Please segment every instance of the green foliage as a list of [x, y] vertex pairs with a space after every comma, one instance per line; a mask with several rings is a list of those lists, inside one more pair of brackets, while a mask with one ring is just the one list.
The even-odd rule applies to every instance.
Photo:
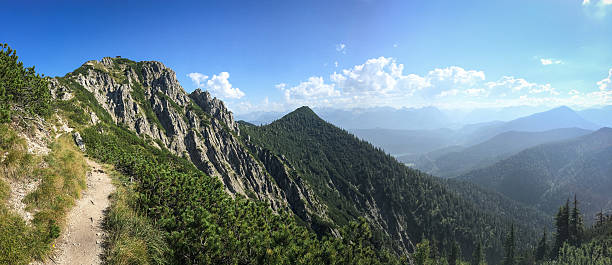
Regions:
[[556, 258], [560, 250], [563, 246], [569, 239], [570, 235], [569, 226], [569, 199], [564, 205], [560, 207], [555, 219], [556, 234], [555, 235], [555, 243], [553, 249], [551, 253], [553, 259]]
[[[389, 225], [385, 229], [393, 235], [401, 228], [394, 226], [396, 220], [403, 227], [402, 233], [411, 239], [423, 237], [436, 240], [430, 242], [432, 250], [440, 249], [443, 255], [447, 255], [455, 241], [459, 244], [462, 253], [472, 253], [475, 242], [481, 239], [486, 243], [487, 256], [493, 261], [501, 260], [504, 229], [510, 226], [511, 217], [497, 217], [497, 213], [511, 212], [510, 208], [488, 212], [460, 196], [442, 180], [408, 168], [380, 150], [344, 131], [320, 119], [308, 107], [303, 107], [266, 126], [252, 126], [240, 124], [243, 137], [250, 136], [251, 141], [258, 145], [273, 151], [276, 155], [286, 157], [289, 161], [327, 207], [329, 216], [335, 224], [343, 225], [369, 213], [367, 202], [374, 200]], [[410, 246], [398, 246], [399, 239], [383, 234], [380, 243], [398, 250], [402, 248], [410, 249]], [[529, 247], [535, 239], [529, 227], [519, 226], [520, 233], [525, 235], [522, 247]], [[515, 203], [513, 211], [520, 215], [531, 213]], [[474, 188], [472, 192], [479, 192], [479, 188]], [[397, 220], [394, 216], [401, 216], [402, 220]]]
[[416, 245], [416, 248], [413, 255], [414, 260], [416, 265], [431, 265], [435, 264], [433, 259], [432, 259], [430, 255], [431, 250], [429, 242], [426, 238], [424, 240]]
[[516, 264], [516, 249], [515, 234], [515, 230], [514, 225], [512, 225], [510, 230], [507, 235], [506, 240], [504, 244], [504, 257], [503, 264], [506, 265], [512, 265]]
[[580, 247], [573, 246], [567, 243], [559, 250], [558, 257], [554, 260], [541, 263], [544, 265], [597, 265], [612, 264], [612, 240], [609, 239], [604, 241], [594, 241], [587, 244], [584, 244]]
[[576, 246], [580, 246], [582, 241], [583, 227], [583, 221], [582, 216], [578, 207], [577, 197], [575, 194], [574, 198], [573, 207], [568, 219], [569, 227], [569, 236], [568, 241], [571, 245]]
[[[50, 251], [52, 242], [60, 235], [60, 228], [63, 223], [67, 210], [74, 204], [74, 200], [79, 197], [81, 189], [85, 188], [85, 174], [87, 167], [83, 156], [78, 150], [69, 136], [61, 137], [51, 144], [51, 152], [45, 157], [35, 157], [27, 153], [25, 141], [17, 136], [15, 131], [5, 124], [0, 126], [0, 154], [7, 154], [5, 158], [0, 160], [0, 170], [1, 174], [0, 182], [0, 264], [27, 264], [33, 259], [41, 259]], [[2, 179], [10, 179], [14, 181], [23, 181], [34, 176], [40, 179], [40, 183], [35, 191], [27, 195], [23, 201], [27, 206], [26, 211], [35, 212], [34, 218], [29, 225], [25, 223], [22, 217], [10, 210], [4, 199], [8, 195], [9, 189]], [[46, 163], [46, 167], [39, 166]]]
[[541, 261], [547, 258], [548, 256], [548, 250], [547, 237], [546, 230], [544, 230], [542, 237], [537, 246], [535, 254], [535, 260], [537, 261]]
[[482, 244], [480, 241], [478, 241], [472, 255], [472, 265], [481, 265], [486, 264], [485, 260], [485, 256]]
[[34, 67], [24, 67], [22, 62], [18, 61], [18, 57], [15, 50], [11, 49], [7, 44], [0, 44], [0, 123], [9, 121], [11, 116], [11, 105], [32, 114], [37, 114], [43, 116], [47, 116], [50, 112], [51, 95], [46, 81], [36, 73]]
[[[550, 265], [555, 264], [573, 264], [587, 265], [612, 264], [612, 219], [601, 214], [598, 219], [597, 223], [590, 227], [585, 229], [582, 224], [579, 212], [577, 199], [575, 197], [574, 202], [574, 206], [570, 214], [568, 209], [569, 207], [569, 201], [560, 207], [555, 223], [556, 223], [557, 232], [555, 236], [556, 242], [551, 254], [553, 260], [546, 260], [545, 253], [542, 249], [546, 249], [546, 237], [545, 232], [536, 251], [536, 261], [544, 261], [540, 264]], [[578, 244], [570, 239], [579, 238], [580, 240]], [[561, 243], [560, 247], [556, 246]]]
[[104, 228], [109, 234], [105, 251], [106, 260], [109, 265], [146, 264], [164, 264], [169, 262], [168, 257], [171, 256], [172, 251], [168, 246], [165, 240], [166, 234], [153, 225], [150, 219], [144, 216], [139, 215], [134, 209], [135, 207], [134, 203], [138, 201], [137, 195], [133, 190], [133, 186], [127, 178], [118, 174], [114, 174], [116, 190], [111, 196], [111, 205], [104, 221]]
[[[134, 203], [129, 208], [138, 216], [146, 217], [151, 221], [146, 221], [161, 231], [171, 251], [162, 250], [169, 263], [202, 264], [397, 264], [399, 260], [387, 251], [375, 248], [368, 223], [347, 223], [347, 227], [341, 229], [342, 238], [328, 237], [320, 238], [296, 222], [293, 216], [284, 212], [275, 213], [266, 205], [240, 197], [233, 199], [224, 192], [222, 184], [218, 179], [205, 175], [186, 160], [172, 155], [166, 150], [160, 150], [147, 145], [145, 141], [126, 129], [113, 125], [101, 124], [84, 130], [83, 137], [90, 155], [115, 166], [116, 170], [133, 180], [133, 199], [125, 200]], [[109, 254], [118, 264], [131, 262], [144, 263], [138, 257], [146, 251], [151, 257], [149, 250], [152, 246], [148, 235], [125, 237], [118, 236], [113, 242], [118, 255]], [[119, 229], [129, 231], [135, 229]]]

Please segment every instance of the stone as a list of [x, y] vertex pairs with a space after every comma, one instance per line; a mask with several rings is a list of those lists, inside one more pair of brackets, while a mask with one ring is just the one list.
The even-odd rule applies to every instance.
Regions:
[[73, 138], [76, 144], [81, 151], [85, 152], [86, 150], [85, 145], [81, 136], [79, 132], [74, 132], [73, 134]]

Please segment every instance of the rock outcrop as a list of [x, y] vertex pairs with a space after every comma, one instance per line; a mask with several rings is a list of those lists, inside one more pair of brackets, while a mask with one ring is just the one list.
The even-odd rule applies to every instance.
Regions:
[[[58, 80], [51, 81], [54, 91], [63, 94], [75, 95], [74, 89], [83, 89], [91, 93], [99, 105], [107, 111], [113, 122], [122, 125], [144, 137], [153, 139], [175, 154], [191, 160], [195, 166], [207, 174], [218, 177], [224, 184], [227, 192], [233, 195], [239, 194], [269, 203], [273, 209], [290, 209], [305, 221], [310, 221], [314, 213], [323, 219], [327, 219], [325, 211], [312, 195], [309, 189], [296, 174], [291, 174], [293, 169], [287, 161], [274, 155], [269, 151], [250, 144], [247, 139], [241, 139], [239, 126], [222, 101], [199, 89], [188, 95], [179, 83], [174, 72], [158, 61], [134, 62], [126, 59], [105, 57], [100, 61], [89, 61], [73, 72]], [[92, 122], [100, 119], [92, 117]]]

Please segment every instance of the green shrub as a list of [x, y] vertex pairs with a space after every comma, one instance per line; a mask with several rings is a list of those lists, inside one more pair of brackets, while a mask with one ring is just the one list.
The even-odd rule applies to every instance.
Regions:
[[11, 114], [11, 106], [16, 106], [30, 113], [46, 116], [50, 113], [51, 97], [47, 82], [40, 76], [35, 71], [34, 67], [24, 67], [22, 62], [18, 62], [18, 57], [15, 50], [11, 49], [7, 44], [0, 44], [0, 82], [0, 122], [6, 122], [10, 120]]

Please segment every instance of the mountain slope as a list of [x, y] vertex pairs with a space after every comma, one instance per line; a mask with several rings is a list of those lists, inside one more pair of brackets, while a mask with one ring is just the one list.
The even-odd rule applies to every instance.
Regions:
[[510, 156], [524, 149], [545, 143], [559, 141], [584, 135], [593, 132], [588, 130], [576, 128], [565, 128], [539, 132], [521, 132], [513, 131], [501, 133], [482, 143], [458, 150], [446, 149], [449, 151], [443, 155], [438, 152], [423, 155], [411, 161], [408, 157], [400, 157], [399, 160], [405, 163], [410, 163], [416, 168], [437, 176], [446, 177], [454, 177], [462, 174], [474, 169], [487, 166]]
[[222, 102], [199, 90], [187, 95], [177, 83], [175, 73], [158, 62], [136, 62], [115, 58], [104, 58], [102, 62], [91, 61], [68, 75], [50, 80], [54, 95], [61, 95], [56, 99], [57, 115], [68, 121], [82, 136], [83, 150], [91, 157], [112, 165], [118, 171], [121, 193], [114, 196], [108, 219], [109, 248], [107, 255], [109, 263], [198, 264], [398, 264], [403, 258], [374, 243], [369, 224], [362, 221], [352, 222], [335, 227], [333, 233], [323, 237], [310, 230], [310, 224], [330, 222], [323, 207], [309, 194], [310, 190], [284, 158], [274, 155], [270, 151], [243, 141], [230, 112], [224, 107]]
[[[99, 61], [88, 61], [79, 68], [63, 77], [58, 77], [50, 80], [52, 89], [57, 94], [65, 95], [62, 104], [77, 106], [90, 101], [92, 106], [82, 106], [81, 116], [73, 115], [74, 126], [81, 127], [83, 123], [100, 120], [121, 125], [147, 139], [154, 145], [168, 149], [174, 154], [188, 159], [199, 169], [207, 174], [217, 177], [222, 181], [227, 192], [251, 197], [269, 203], [274, 210], [282, 209], [294, 211], [302, 219], [309, 223], [312, 215], [317, 215], [322, 212], [316, 199], [310, 197], [308, 187], [302, 185], [300, 178], [287, 178], [291, 169], [279, 157], [267, 156], [267, 151], [259, 148], [249, 150], [239, 138], [240, 132], [231, 112], [227, 110], [222, 101], [199, 89], [188, 95], [177, 81], [175, 72], [156, 61], [134, 62], [124, 58], [112, 58], [106, 57]], [[328, 217], [317, 216], [323, 220]]]
[[486, 168], [478, 169], [465, 174], [461, 178], [467, 179], [473, 182], [496, 190], [511, 198], [539, 208], [546, 212], [551, 213], [569, 197], [575, 193], [584, 203], [583, 207], [587, 217], [590, 221], [593, 214], [601, 209], [612, 209], [612, 201], [608, 195], [612, 187], [612, 159], [612, 128], [603, 128], [593, 133], [565, 141], [540, 145], [525, 150]]
[[[408, 168], [380, 150], [348, 133], [320, 119], [313, 111], [306, 107], [303, 107], [266, 126], [251, 126], [245, 125], [241, 129], [252, 142], [271, 150], [276, 154], [287, 158], [296, 168], [299, 173], [312, 187], [314, 192], [327, 207], [331, 220], [336, 224], [342, 224], [363, 215], [386, 238], [393, 239], [389, 243], [396, 249], [403, 251], [410, 249], [410, 242], [417, 242], [422, 234], [427, 238], [435, 238], [442, 249], [447, 249], [454, 240], [458, 241], [466, 254], [471, 252], [478, 237], [486, 241], [490, 258], [495, 261], [500, 259], [503, 230], [514, 220], [518, 225], [520, 232], [527, 241], [522, 243], [526, 246], [533, 230], [527, 226], [521, 225], [516, 216], [496, 217], [501, 212], [487, 212], [446, 188], [447, 184], [438, 179]], [[534, 214], [531, 218], [541, 225], [547, 220]], [[534, 212], [521, 206], [522, 213]], [[479, 192], [476, 186], [474, 191]]]

